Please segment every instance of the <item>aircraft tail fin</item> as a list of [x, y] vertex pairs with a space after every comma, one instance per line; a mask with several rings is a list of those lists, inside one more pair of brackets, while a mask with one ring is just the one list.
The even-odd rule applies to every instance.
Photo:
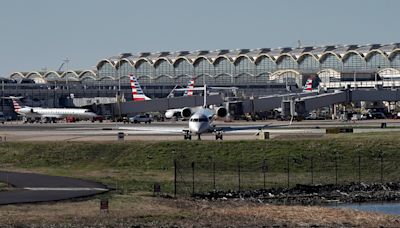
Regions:
[[4, 97], [10, 99], [11, 99], [13, 103], [13, 105], [14, 111], [18, 113], [21, 108], [23, 108], [28, 107], [24, 105], [20, 100], [21, 97], [17, 97], [11, 96], [9, 97]]
[[189, 90], [185, 90], [184, 95], [185, 96], [193, 96], [194, 81], [193, 77], [192, 80], [191, 78], [187, 86], [187, 88]]
[[144, 93], [136, 77], [132, 74], [130, 76], [130, 83], [132, 91], [132, 95], [133, 101], [140, 101], [147, 100], [151, 100], [151, 98], [147, 97]]
[[303, 92], [312, 92], [313, 90], [313, 80], [312, 78], [308, 78], [303, 88]]

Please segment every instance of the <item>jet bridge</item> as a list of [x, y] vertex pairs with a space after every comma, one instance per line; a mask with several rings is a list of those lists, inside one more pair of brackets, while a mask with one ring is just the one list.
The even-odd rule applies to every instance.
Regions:
[[318, 94], [317, 92], [311, 92], [304, 93], [306, 92], [302, 93], [291, 93], [287, 94], [273, 95], [261, 97], [254, 99], [249, 98], [249, 99], [244, 100], [242, 105], [243, 107], [243, 112], [246, 113], [252, 113], [257, 112], [268, 111], [272, 110], [276, 108], [281, 108], [282, 106], [282, 102], [285, 100], [289, 100], [293, 98], [299, 98], [303, 97], [314, 96]]
[[[306, 116], [309, 112], [318, 108], [329, 106], [334, 104], [355, 102], [366, 101], [373, 101], [371, 102], [380, 101], [385, 101], [389, 102], [400, 101], [400, 90], [396, 89], [372, 89], [368, 90], [352, 89], [346, 89], [348, 90], [338, 91], [331, 93], [322, 94], [310, 97], [306, 97], [293, 100], [294, 104], [294, 111], [300, 116]], [[293, 110], [290, 111], [293, 113]]]
[[[151, 100], [141, 101], [134, 101], [119, 103], [115, 103], [113, 107], [117, 114], [119, 111], [121, 115], [130, 115], [139, 113], [150, 112], [164, 111], [169, 109], [200, 106], [203, 106], [204, 100], [203, 96], [183, 96], [181, 97], [167, 98], [163, 98]], [[223, 100], [220, 95], [212, 95], [207, 97], [207, 105], [219, 105], [223, 104]]]

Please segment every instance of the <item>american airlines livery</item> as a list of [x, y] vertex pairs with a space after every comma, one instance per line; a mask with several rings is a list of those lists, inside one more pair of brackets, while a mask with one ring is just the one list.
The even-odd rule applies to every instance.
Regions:
[[[151, 98], [147, 97], [144, 93], [136, 77], [132, 74], [130, 74], [130, 81], [132, 92], [132, 97], [133, 101], [138, 101], [151, 100]], [[165, 118], [169, 119], [175, 117], [189, 118], [199, 107], [183, 107], [185, 108], [171, 109], [167, 110], [165, 113]], [[187, 89], [184, 90], [184, 96], [192, 96], [193, 94], [194, 83], [194, 79], [190, 79], [190, 80], [187, 86]]]
[[309, 77], [306, 81], [306, 82], [303, 88], [303, 92], [317, 92], [318, 90], [317, 88], [313, 88], [313, 82], [315, 78], [313, 80], [313, 77]]
[[131, 85], [133, 101], [141, 101], [146, 100], [150, 100], [152, 99], [148, 97], [144, 94], [142, 89], [136, 77], [132, 74], [130, 74], [130, 85]]
[[68, 117], [73, 117], [81, 119], [91, 119], [97, 116], [97, 114], [92, 112], [88, 109], [76, 108], [52, 108], [32, 107], [26, 106], [21, 103], [18, 97], [5, 97], [11, 99], [13, 103], [14, 111], [18, 114], [23, 116], [26, 118], [41, 118], [42, 120], [51, 121], [55, 122], [56, 119], [62, 119]]
[[[179, 118], [179, 117], [184, 118], [189, 118], [191, 115], [193, 113], [201, 107], [183, 107], [185, 108], [170, 109], [165, 112], [165, 118], [170, 119], [174, 117]], [[193, 77], [189, 82], [186, 89], [184, 91], [184, 96], [193, 96], [193, 90], [195, 81], [194, 81]]]

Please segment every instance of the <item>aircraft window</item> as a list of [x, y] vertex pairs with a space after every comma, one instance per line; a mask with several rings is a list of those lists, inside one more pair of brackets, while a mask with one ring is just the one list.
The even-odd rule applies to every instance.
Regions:
[[206, 117], [202, 117], [204, 118], [200, 118], [199, 121], [200, 122], [208, 122], [208, 121]]
[[192, 122], [199, 122], [199, 119], [198, 118], [194, 118], [193, 117]]

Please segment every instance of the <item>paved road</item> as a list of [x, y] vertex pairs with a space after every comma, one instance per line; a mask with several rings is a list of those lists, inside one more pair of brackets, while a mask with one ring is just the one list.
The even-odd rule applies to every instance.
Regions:
[[53, 176], [30, 173], [23, 173], [0, 171], [0, 182], [4, 182], [10, 184], [13, 188], [9, 191], [0, 192], [0, 205], [8, 204], [27, 203], [54, 201], [85, 197], [86, 197], [106, 192], [110, 190], [105, 185], [98, 183], [74, 178]]
[[[179, 121], [177, 122], [155, 122], [151, 124], [134, 124], [112, 123], [108, 122], [102, 123], [81, 122], [77, 123], [36, 124], [25, 124], [14, 122], [8, 122], [2, 126], [0, 123], [0, 141], [8, 140], [6, 141], [116, 141], [118, 132], [125, 132], [125, 140], [153, 140], [157, 141], [161, 140], [165, 141], [172, 140], [183, 140], [183, 136], [182, 129], [187, 129], [187, 121]], [[264, 130], [270, 132], [270, 138], [279, 137], [285, 137], [293, 135], [297, 137], [319, 137], [325, 134], [324, 128], [333, 127], [355, 127], [354, 133], [363, 132], [373, 132], [382, 131], [386, 132], [395, 131], [400, 131], [400, 120], [374, 120], [350, 122], [333, 121], [331, 120], [294, 122], [288, 127], [289, 122], [271, 120], [263, 122], [259, 121], [255, 122], [237, 121], [230, 123], [225, 123], [221, 121], [216, 121], [216, 126], [233, 126], [254, 125], [261, 126], [267, 124], [271, 124], [274, 128]], [[224, 140], [254, 140], [258, 138], [255, 134], [259, 130], [249, 130], [237, 132], [227, 132], [224, 136]], [[202, 135], [203, 140], [215, 140], [214, 135]], [[384, 129], [379, 129], [382, 122], [387, 123], [388, 128]], [[282, 127], [276, 126], [287, 125]]]

